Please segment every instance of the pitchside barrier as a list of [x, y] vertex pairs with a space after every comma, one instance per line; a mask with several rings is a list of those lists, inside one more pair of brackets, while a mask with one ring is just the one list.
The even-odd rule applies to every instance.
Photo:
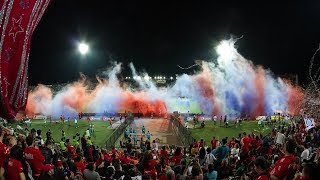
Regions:
[[124, 123], [121, 124], [109, 137], [106, 141], [106, 148], [109, 149], [110, 149], [116, 146], [116, 144], [115, 144], [119, 138], [124, 132], [128, 125], [130, 125], [134, 120], [134, 115], [133, 117], [132, 113], [128, 112], [127, 114], [127, 118]]
[[173, 124], [176, 128], [176, 133], [179, 138], [184, 146], [188, 147], [189, 145], [193, 143], [194, 138], [192, 136], [191, 132], [185, 127], [184, 126], [178, 119], [179, 115], [178, 112], [174, 112], [171, 116], [170, 120], [171, 120]]

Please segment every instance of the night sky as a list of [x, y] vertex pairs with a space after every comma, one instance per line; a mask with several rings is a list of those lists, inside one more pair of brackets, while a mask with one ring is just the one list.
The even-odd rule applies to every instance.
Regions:
[[[306, 83], [309, 61], [320, 42], [320, 2], [291, 1], [278, 3], [272, 3], [265, 1], [242, 3], [226, 3], [218, 2], [206, 3], [199, 1], [178, 3], [159, 1], [142, 1], [136, 2], [132, 1], [74, 0], [56, 0], [51, 3], [34, 33], [30, 55], [30, 85], [41, 83], [48, 84], [78, 80], [80, 71], [92, 78], [97, 73], [110, 68], [111, 61], [124, 62], [124, 75], [129, 74], [128, 63], [132, 61], [139, 71], [147, 71], [151, 75], [172, 75], [184, 73], [192, 73], [195, 69], [186, 71], [179, 69], [176, 65], [191, 66], [198, 59], [210, 60], [216, 57], [214, 48], [220, 40], [243, 35], [242, 39], [236, 43], [238, 50], [244, 57], [273, 71], [276, 75], [291, 74], [298, 74], [301, 82]], [[81, 57], [77, 50], [77, 43], [85, 40], [90, 46], [90, 53], [85, 57]]]

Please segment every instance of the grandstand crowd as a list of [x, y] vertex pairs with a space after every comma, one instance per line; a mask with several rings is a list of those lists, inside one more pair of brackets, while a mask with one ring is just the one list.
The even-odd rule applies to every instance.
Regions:
[[194, 179], [199, 180], [206, 179], [210, 180], [221, 179], [244, 179], [265, 180], [269, 179], [276, 180], [311, 180], [318, 179], [317, 174], [319, 169], [320, 151], [319, 147], [320, 137], [320, 130], [316, 127], [306, 131], [303, 119], [294, 123], [289, 123], [288, 125], [280, 124], [270, 133], [266, 135], [244, 132], [236, 137], [226, 137], [220, 140], [213, 137], [210, 143], [202, 139], [196, 140], [187, 147], [180, 147], [173, 145], [167, 145], [160, 147], [158, 143], [150, 137], [150, 132], [142, 128], [141, 133], [146, 135], [137, 140], [135, 136], [136, 130], [126, 130], [123, 141], [119, 148], [106, 149], [95, 146], [90, 139], [90, 134], [75, 134], [72, 139], [66, 139], [62, 136], [58, 143], [53, 139], [50, 132], [45, 133], [40, 130], [31, 129], [26, 136], [5, 131], [4, 128], [0, 128], [0, 180], [49, 179], [82, 179], [89, 180], [110, 179], [165, 180]]

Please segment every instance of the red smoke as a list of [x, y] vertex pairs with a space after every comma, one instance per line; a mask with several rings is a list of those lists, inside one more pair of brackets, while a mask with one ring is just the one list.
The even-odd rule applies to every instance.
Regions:
[[266, 78], [265, 80], [265, 73], [264, 69], [260, 66], [256, 69], [255, 79], [254, 81], [256, 89], [256, 94], [255, 101], [252, 103], [256, 103], [255, 104], [254, 116], [264, 115], [265, 113], [265, 98], [264, 94]]
[[93, 94], [87, 93], [87, 89], [85, 85], [81, 82], [77, 82], [72, 85], [68, 87], [67, 92], [63, 97], [63, 104], [68, 106], [74, 109], [79, 112], [82, 111], [84, 111], [87, 104], [93, 96]]
[[148, 100], [145, 98], [146, 94], [145, 93], [133, 94], [132, 92], [126, 91], [123, 95], [122, 100], [120, 103], [120, 109], [123, 111], [130, 111], [134, 113], [138, 113], [139, 112], [145, 115], [148, 114], [154, 113], [155, 117], [161, 114], [161, 116], [164, 116], [167, 112], [167, 107], [164, 101], [159, 99], [153, 100]]
[[301, 88], [294, 86], [289, 82], [286, 82], [289, 88], [287, 103], [288, 105], [288, 110], [289, 114], [295, 115], [299, 114], [302, 104], [304, 97], [304, 93], [303, 93]]
[[[216, 101], [215, 100], [215, 93], [214, 89], [212, 85], [213, 84], [213, 80], [212, 78], [213, 76], [206, 63], [204, 63], [202, 67], [203, 69], [203, 71], [195, 77], [195, 82], [196, 82], [195, 86], [199, 87], [197, 88], [200, 92], [200, 95], [204, 97], [211, 102], [212, 102], [213, 107], [212, 108], [212, 115], [221, 115], [221, 111], [220, 107]], [[204, 106], [207, 106], [203, 104], [200, 104], [201, 109], [205, 109]]]
[[48, 107], [48, 103], [52, 100], [53, 94], [51, 90], [51, 89], [44, 85], [39, 84], [35, 89], [29, 92], [28, 97], [26, 109], [26, 113], [29, 117], [33, 117], [34, 115], [39, 113], [46, 112], [51, 108]]

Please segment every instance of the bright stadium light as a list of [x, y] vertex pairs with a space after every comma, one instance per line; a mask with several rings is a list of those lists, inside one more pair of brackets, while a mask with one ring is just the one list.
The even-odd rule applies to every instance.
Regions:
[[87, 44], [82, 42], [82, 44], [81, 42], [78, 46], [78, 49], [80, 53], [80, 54], [85, 55], [88, 53], [89, 47]]
[[164, 79], [166, 79], [165, 75], [163, 78]]
[[160, 75], [159, 79], [161, 80], [162, 78]]
[[228, 40], [224, 40], [220, 42], [220, 44], [216, 47], [216, 51], [220, 57], [224, 59], [225, 60], [232, 60], [235, 54], [235, 52], [234, 41]]
[[171, 75], [170, 80], [173, 80], [173, 77]]

